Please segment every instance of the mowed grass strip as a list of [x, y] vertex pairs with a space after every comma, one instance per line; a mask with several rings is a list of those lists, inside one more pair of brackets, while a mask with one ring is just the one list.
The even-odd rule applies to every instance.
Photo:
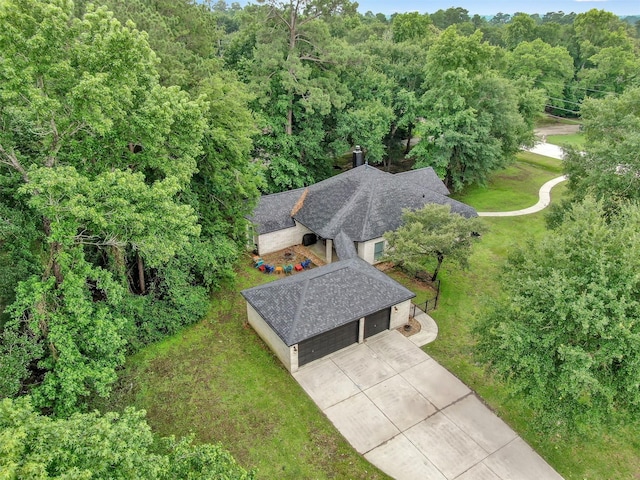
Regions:
[[[424, 347], [425, 351], [472, 388], [508, 423], [567, 480], [611, 480], [640, 478], [640, 422], [596, 429], [583, 436], [546, 434], [538, 429], [524, 399], [511, 395], [508, 385], [490, 375], [474, 356], [475, 340], [471, 332], [474, 324], [485, 309], [490, 307], [492, 301], [502, 295], [498, 277], [509, 252], [515, 245], [525, 246], [527, 241], [539, 241], [546, 233], [543, 211], [537, 214], [516, 217], [482, 218], [488, 230], [474, 247], [468, 270], [463, 270], [446, 260], [441, 271], [441, 295], [438, 309], [430, 313], [438, 323], [439, 335], [436, 341]], [[478, 208], [482, 205], [494, 205], [510, 195], [519, 199], [522, 189], [529, 189], [529, 185], [519, 185], [502, 172], [498, 172], [491, 180], [496, 189], [464, 191], [458, 198]], [[539, 161], [536, 155], [520, 156], [520, 163], [527, 162], [528, 166], [519, 165], [520, 171], [528, 171], [530, 175], [526, 181], [536, 178], [538, 188], [548, 179], [558, 175], [555, 160], [546, 159], [536, 166]], [[566, 184], [561, 184], [552, 189], [552, 202], [558, 202], [566, 193]]]
[[[238, 284], [213, 297], [210, 312], [202, 321], [165, 341], [149, 347], [129, 359], [110, 404], [104, 407], [118, 410], [129, 404], [146, 410], [148, 420], [154, 431], [161, 436], [194, 434], [197, 442], [219, 442], [232, 453], [238, 462], [246, 468], [257, 467], [259, 479], [388, 479], [353, 449], [317, 407], [246, 322], [246, 305], [239, 291], [250, 286], [276, 279], [275, 275], [260, 274], [248, 266], [238, 273]], [[249, 257], [243, 264], [249, 265]]]
[[518, 161], [504, 169], [497, 172], [491, 176], [486, 186], [469, 186], [463, 193], [452, 195], [452, 197], [474, 206], [478, 211], [507, 211], [523, 209], [531, 206], [537, 203], [539, 196], [539, 189], [545, 182], [562, 174], [562, 168], [561, 161], [528, 152], [522, 152], [517, 155]]
[[563, 147], [564, 146], [570, 146], [580, 150], [584, 148], [585, 144], [585, 138], [583, 133], [574, 133], [576, 134], [556, 135], [550, 135], [546, 137], [546, 142]]

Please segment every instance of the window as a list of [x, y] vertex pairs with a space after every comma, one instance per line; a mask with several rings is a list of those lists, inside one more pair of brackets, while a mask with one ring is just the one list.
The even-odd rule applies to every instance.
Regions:
[[377, 261], [381, 259], [383, 255], [384, 251], [384, 245], [385, 243], [386, 242], [383, 241], [375, 243], [374, 250], [374, 261]]

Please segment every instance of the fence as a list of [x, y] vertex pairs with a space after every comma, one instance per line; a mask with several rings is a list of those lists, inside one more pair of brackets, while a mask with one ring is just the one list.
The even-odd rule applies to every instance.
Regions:
[[440, 291], [440, 281], [438, 280], [432, 284], [432, 285], [436, 292], [434, 297], [426, 300], [427, 301], [417, 304], [412, 302], [411, 307], [411, 316], [415, 318], [418, 309], [426, 313], [433, 310], [437, 309], [439, 299]]

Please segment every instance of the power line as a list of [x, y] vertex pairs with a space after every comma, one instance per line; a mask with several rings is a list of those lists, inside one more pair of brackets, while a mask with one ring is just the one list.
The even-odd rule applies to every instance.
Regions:
[[575, 111], [559, 107], [548, 104], [545, 104], [546, 107], [553, 108], [553, 109], [566, 111], [574, 114], [578, 116], [580, 115], [580, 113], [579, 111]]
[[581, 106], [582, 104], [578, 102], [575, 102], [564, 99], [553, 97], [548, 97], [549, 99], [561, 101], [562, 102], [576, 105]]

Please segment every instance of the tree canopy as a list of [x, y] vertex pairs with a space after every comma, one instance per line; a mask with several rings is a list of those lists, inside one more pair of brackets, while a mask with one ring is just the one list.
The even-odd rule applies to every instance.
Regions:
[[428, 263], [435, 260], [436, 264], [432, 274], [431, 280], [436, 281], [441, 266], [445, 258], [452, 260], [463, 266], [466, 266], [473, 242], [483, 229], [477, 218], [466, 218], [458, 214], [452, 213], [449, 205], [429, 204], [416, 211], [407, 210], [402, 215], [402, 226], [395, 231], [386, 232], [384, 237], [388, 244], [385, 255], [386, 259], [391, 261], [414, 274], [427, 268]]
[[573, 428], [605, 422], [624, 412], [637, 412], [640, 405], [640, 279], [640, 238], [637, 231], [640, 220], [640, 208], [636, 205], [627, 205], [614, 215], [606, 215], [602, 203], [587, 197], [584, 202], [573, 205], [560, 227], [552, 231], [542, 240], [517, 249], [511, 254], [502, 277], [503, 298], [481, 319], [477, 329], [479, 351], [492, 370], [508, 381], [516, 393], [521, 394], [548, 428]]
[[640, 150], [640, 87], [635, 87], [618, 96], [612, 95], [602, 99], [586, 99], [582, 108], [584, 121], [583, 126], [586, 142], [584, 153], [571, 151], [564, 166], [570, 180], [569, 185], [573, 198], [579, 200], [590, 194], [605, 202], [611, 207], [620, 201], [640, 199], [640, 160], [637, 155]]
[[[31, 391], [35, 405], [69, 415], [92, 394], [107, 395], [126, 352], [198, 319], [206, 309], [209, 290], [231, 275], [232, 263], [244, 241], [244, 216], [258, 193], [248, 155], [251, 145], [251, 117], [237, 92], [234, 100], [221, 100], [234, 86], [225, 88], [213, 77], [202, 83], [195, 98], [176, 87], [160, 86], [156, 58], [147, 41], [147, 35], [118, 21], [104, 8], [89, 7], [81, 18], [75, 17], [70, 2], [30, 1], [1, 3], [3, 67], [0, 71], [0, 177], [3, 188], [0, 202], [3, 219], [3, 265], [21, 265], [16, 274], [3, 277], [3, 299], [7, 305], [1, 345], [2, 396]], [[238, 203], [232, 209], [218, 206]]]
[[252, 480], [255, 472], [248, 472], [239, 466], [227, 451], [218, 445], [194, 445], [190, 439], [177, 440], [171, 437], [155, 439], [146, 421], [144, 412], [128, 408], [121, 414], [111, 413], [101, 415], [96, 412], [83, 414], [77, 413], [66, 419], [53, 419], [35, 412], [28, 396], [16, 400], [6, 399], [0, 401], [0, 468], [4, 478], [28, 478], [51, 479], [75, 478], [90, 479], [145, 479], [154, 480], [187, 478], [210, 479], [231, 478], [241, 480]]

